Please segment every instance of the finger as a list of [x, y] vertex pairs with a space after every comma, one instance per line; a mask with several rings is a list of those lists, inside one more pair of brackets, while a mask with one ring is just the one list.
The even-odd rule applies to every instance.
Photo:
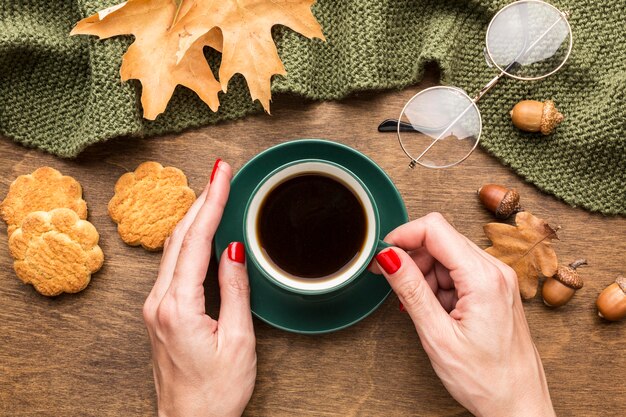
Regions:
[[[426, 216], [403, 225], [391, 232], [384, 240], [406, 250], [413, 250], [425, 247], [427, 251], [449, 271], [456, 288], [465, 291], [469, 290], [475, 281], [484, 277], [473, 273], [484, 268], [485, 261], [467, 241], [465, 237], [457, 231], [438, 213], [432, 213]], [[469, 277], [477, 277], [470, 282]]]
[[500, 272], [500, 277], [504, 279], [507, 285], [512, 289], [519, 292], [519, 284], [517, 278], [517, 276], [511, 267], [493, 256], [480, 248], [476, 244], [466, 237], [469, 245], [475, 248], [476, 252], [480, 254], [482, 258], [488, 262], [496, 267]]
[[[408, 252], [411, 257], [425, 277], [435, 292], [437, 288], [449, 289], [454, 288], [454, 283], [448, 270], [439, 262], [429, 254], [426, 248], [420, 248], [410, 252]], [[434, 282], [430, 282], [431, 276]]]
[[[412, 258], [420, 270], [425, 275], [432, 269], [435, 262], [436, 261], [424, 247], [413, 250], [407, 252]], [[377, 274], [382, 274], [378, 265], [373, 261], [369, 267], [370, 272]]]
[[229, 194], [232, 171], [229, 165], [221, 160], [217, 166], [205, 201], [200, 208], [196, 217], [183, 238], [172, 281], [168, 290], [172, 296], [189, 305], [198, 312], [205, 313], [203, 283], [205, 279], [211, 255], [212, 241], [221, 219]]
[[404, 307], [411, 317], [422, 340], [432, 340], [433, 336], [440, 334], [449, 325], [450, 319], [425, 280], [421, 272], [408, 254], [399, 248], [387, 248], [377, 254], [375, 258], [384, 275], [399, 298]]
[[430, 271], [430, 273], [424, 274], [423, 274], [425, 279], [432, 291], [436, 294], [439, 288], [437, 281], [437, 279], [434, 273], [434, 271]]
[[[454, 284], [450, 276], [449, 271], [431, 256], [425, 248], [421, 248], [408, 252], [412, 259], [420, 270], [434, 293], [436, 293], [439, 287], [446, 289], [454, 288]], [[376, 274], [382, 274], [381, 270], [376, 262], [372, 262], [369, 267], [370, 271]]]
[[438, 289], [436, 296], [442, 306], [446, 312], [450, 313], [455, 308], [458, 297], [454, 289], [450, 290], [446, 290]]
[[[434, 268], [426, 274], [424, 274], [424, 278], [433, 292], [437, 297], [441, 304], [448, 313], [453, 309], [456, 303], [456, 291], [453, 285], [450, 287], [446, 285], [453, 284], [451, 278], [448, 276], [442, 280], [435, 272], [436, 268]], [[442, 281], [446, 281], [443, 286], [439, 283]], [[443, 268], [438, 262], [439, 268]], [[446, 269], [444, 273], [448, 273]]]
[[449, 290], [454, 288], [454, 282], [451, 277], [449, 270], [440, 263], [437, 260], [434, 264], [434, 273], [437, 279], [438, 286], [443, 289]]
[[208, 193], [209, 184], [207, 184], [203, 191], [190, 208], [184, 217], [179, 222], [170, 236], [166, 241], [158, 272], [157, 278], [149, 296], [157, 305], [161, 301], [170, 284], [176, 264], [183, 238], [196, 216], [200, 208], [204, 202]]
[[226, 335], [237, 336], [253, 335], [253, 325], [250, 306], [250, 290], [248, 276], [245, 264], [245, 249], [243, 243], [239, 242], [232, 242], [223, 253], [220, 262], [218, 275], [219, 280], [221, 303], [218, 324], [219, 322], [219, 332], [226, 331]]
[[427, 282], [435, 294], [439, 289], [447, 290], [454, 289], [454, 283], [451, 278], [448, 271], [440, 263], [436, 262], [432, 269], [426, 273], [422, 272]]

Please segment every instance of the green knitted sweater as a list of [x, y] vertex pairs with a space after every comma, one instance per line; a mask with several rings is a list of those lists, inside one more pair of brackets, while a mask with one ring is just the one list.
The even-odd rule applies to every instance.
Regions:
[[[153, 122], [142, 119], [138, 101], [140, 90], [138, 82], [120, 83], [120, 61], [131, 37], [119, 37], [103, 41], [88, 36], [68, 37], [69, 31], [78, 20], [122, 0], [1, 0], [0, 5], [0, 132], [21, 143], [64, 157], [74, 157], [91, 144], [121, 135], [142, 136], [155, 135], [240, 117], [260, 109], [251, 102], [243, 80], [239, 75], [232, 81], [218, 113], [214, 114], [190, 91], [179, 86], [166, 112]], [[481, 145], [533, 184], [571, 204], [607, 214], [626, 214], [626, 41], [624, 35], [625, 0], [602, 2], [594, 0], [558, 0], [555, 6], [570, 11], [574, 40], [573, 54], [561, 72], [541, 81], [529, 82], [505, 79], [479, 103], [484, 123]], [[486, 66], [482, 53], [487, 24], [498, 9], [509, 1], [487, 0], [319, 0], [314, 9], [328, 42], [307, 39], [281, 27], [274, 34], [289, 76], [274, 78], [273, 93], [290, 92], [314, 99], [339, 99], [357, 90], [403, 87], [420, 81], [426, 62], [435, 61], [442, 70], [442, 83], [459, 86], [473, 95], [496, 73]], [[522, 133], [512, 127], [508, 112], [519, 99], [549, 99], [553, 99], [567, 120], [549, 137]]]

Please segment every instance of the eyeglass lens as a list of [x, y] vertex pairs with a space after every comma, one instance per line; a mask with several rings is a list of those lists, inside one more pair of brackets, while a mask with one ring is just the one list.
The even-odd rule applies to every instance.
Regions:
[[501, 10], [493, 19], [489, 26], [486, 38], [487, 51], [491, 59], [496, 66], [512, 77], [523, 79], [532, 79], [541, 78], [551, 74], [560, 68], [567, 58], [571, 49], [571, 31], [565, 15], [553, 6], [539, 1], [528, 0], [515, 2]]
[[421, 92], [409, 101], [402, 112], [399, 129], [399, 136], [403, 149], [421, 165], [432, 168], [442, 168], [456, 165], [467, 157], [477, 145], [481, 129], [481, 120], [477, 107], [468, 95], [460, 89], [450, 87], [434, 87]]

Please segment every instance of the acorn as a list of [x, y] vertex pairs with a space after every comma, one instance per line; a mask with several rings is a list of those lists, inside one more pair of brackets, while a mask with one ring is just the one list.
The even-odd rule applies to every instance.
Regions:
[[626, 278], [620, 275], [614, 282], [603, 290], [597, 299], [596, 303], [598, 310], [598, 315], [603, 318], [610, 321], [617, 321], [626, 317]]
[[564, 120], [564, 116], [557, 110], [553, 101], [549, 100], [543, 102], [532, 100], [524, 100], [519, 102], [515, 105], [510, 113], [513, 124], [519, 129], [530, 132], [540, 132], [545, 135], [552, 133], [556, 126]]
[[479, 198], [486, 208], [495, 214], [497, 218], [504, 219], [508, 218], [509, 216], [522, 210], [519, 204], [520, 196], [516, 189], [509, 189], [501, 185], [495, 184], [485, 184], [478, 191]]
[[579, 275], [576, 269], [581, 266], [587, 264], [587, 260], [581, 259], [573, 262], [567, 266], [559, 266], [555, 275], [546, 279], [542, 288], [542, 296], [545, 304], [550, 307], [559, 307], [566, 304], [574, 295], [576, 291], [583, 287], [583, 280]]

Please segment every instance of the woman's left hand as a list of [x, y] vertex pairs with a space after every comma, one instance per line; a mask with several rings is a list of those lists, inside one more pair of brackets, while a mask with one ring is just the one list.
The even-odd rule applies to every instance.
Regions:
[[217, 160], [210, 183], [177, 226], [165, 246], [157, 279], [144, 305], [143, 313], [152, 346], [153, 367], [158, 403], [159, 416], [241, 416], [253, 392], [256, 375], [255, 338], [250, 309], [248, 277], [245, 266], [245, 251], [242, 243], [232, 242], [221, 258], [218, 272], [221, 301], [219, 319], [215, 320], [206, 314], [203, 284], [211, 257], [212, 241], [222, 216], [228, 197], [232, 172], [229, 164]]

